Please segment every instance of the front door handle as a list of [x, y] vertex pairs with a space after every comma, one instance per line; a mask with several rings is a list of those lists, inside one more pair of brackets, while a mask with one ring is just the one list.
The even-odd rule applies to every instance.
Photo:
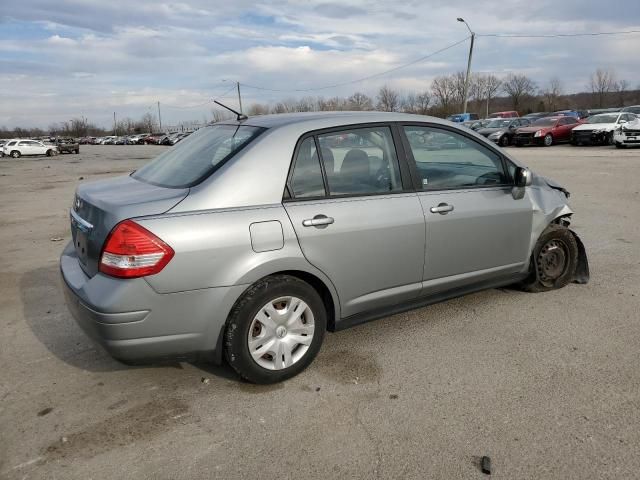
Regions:
[[302, 221], [303, 226], [308, 227], [314, 226], [322, 228], [334, 223], [334, 218], [325, 216], [325, 215], [320, 214], [315, 216], [311, 219], [306, 219]]
[[442, 215], [446, 215], [449, 212], [454, 210], [454, 206], [446, 203], [441, 203], [435, 207], [431, 207], [430, 210], [433, 213], [438, 213]]

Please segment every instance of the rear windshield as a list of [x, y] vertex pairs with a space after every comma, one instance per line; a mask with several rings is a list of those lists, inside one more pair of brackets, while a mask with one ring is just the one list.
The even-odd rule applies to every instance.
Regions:
[[193, 186], [203, 180], [262, 132], [264, 128], [241, 125], [214, 125], [200, 129], [135, 172], [132, 176], [137, 179], [155, 185], [171, 188], [183, 188]]

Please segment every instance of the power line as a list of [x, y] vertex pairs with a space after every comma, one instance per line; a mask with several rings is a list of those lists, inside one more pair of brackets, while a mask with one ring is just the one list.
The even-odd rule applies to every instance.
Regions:
[[477, 34], [478, 37], [514, 38], [548, 38], [571, 37], [599, 36], [610, 35], [618, 35], [635, 34], [640, 33], [640, 30], [629, 30], [627, 31], [599, 32], [585, 33], [576, 33], [542, 34], [505, 34], [501, 33], [485, 34]]
[[357, 79], [352, 80], [325, 86], [300, 89], [278, 89], [263, 87], [241, 83], [242, 86], [259, 90], [278, 92], [306, 92], [329, 89], [362, 82], [371, 79], [379, 77], [407, 67], [423, 61], [463, 43], [467, 41], [470, 37], [468, 36], [463, 39], [447, 46], [428, 55], [419, 58], [412, 61], [390, 69], [385, 71]]

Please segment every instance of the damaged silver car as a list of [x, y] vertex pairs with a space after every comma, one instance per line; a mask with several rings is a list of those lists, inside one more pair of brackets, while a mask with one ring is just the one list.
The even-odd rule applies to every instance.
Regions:
[[512, 285], [536, 293], [588, 281], [589, 271], [584, 245], [568, 225], [573, 213], [568, 204], [569, 193], [561, 186], [532, 172], [480, 135], [437, 118], [404, 114], [371, 112], [325, 112], [245, 117], [204, 127], [129, 176], [78, 185], [71, 213], [72, 239], [59, 260], [67, 303], [82, 328], [116, 358], [129, 363], [161, 358], [202, 358], [220, 363], [223, 357], [244, 379], [259, 383], [279, 382], [304, 370], [318, 353], [326, 331], [336, 331], [367, 321], [483, 289]]

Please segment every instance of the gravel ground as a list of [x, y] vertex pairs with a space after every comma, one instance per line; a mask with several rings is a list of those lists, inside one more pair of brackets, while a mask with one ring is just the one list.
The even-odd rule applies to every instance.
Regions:
[[286, 383], [264, 387], [241, 383], [227, 367], [186, 364], [129, 368], [115, 361], [88, 340], [73, 321], [64, 304], [57, 269], [58, 256], [69, 238], [68, 211], [77, 181], [98, 179], [132, 171], [163, 148], [151, 146], [83, 146], [80, 154], [28, 159], [0, 159], [0, 365], [0, 478], [110, 479], [115, 478], [227, 479], [240, 478], [484, 478], [477, 464], [481, 455], [491, 455], [494, 478], [521, 479], [638, 478], [640, 433], [640, 191], [635, 174], [640, 166], [640, 151], [597, 147], [510, 148], [515, 155], [537, 171], [555, 179], [572, 191], [571, 203], [576, 213], [573, 226], [586, 245], [592, 272], [591, 282], [540, 295], [503, 289], [490, 290], [362, 325], [327, 337], [318, 358], [307, 371]]

